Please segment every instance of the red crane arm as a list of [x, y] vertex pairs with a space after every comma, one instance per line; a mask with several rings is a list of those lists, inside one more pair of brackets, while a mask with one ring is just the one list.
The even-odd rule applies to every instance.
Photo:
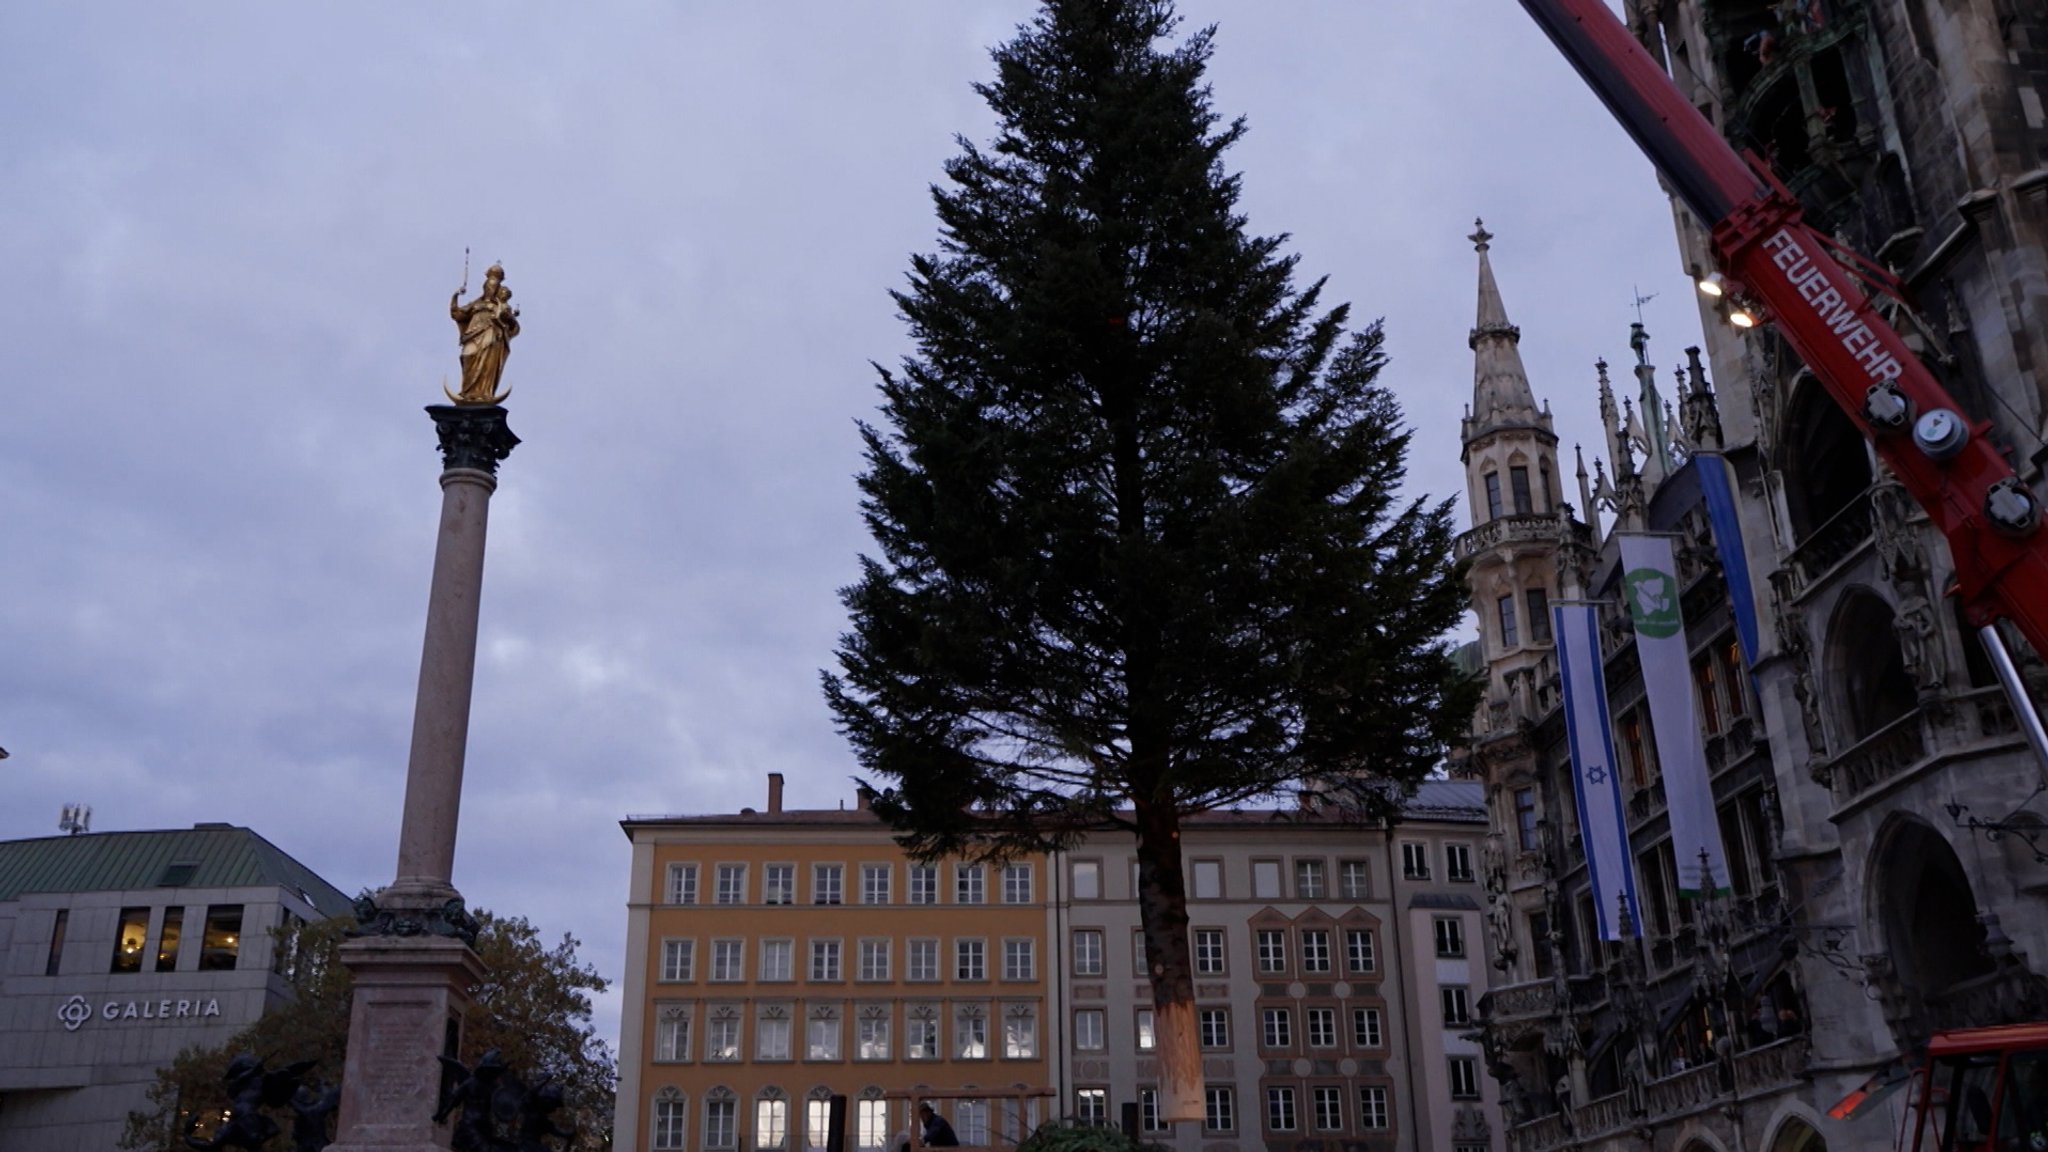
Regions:
[[1989, 422], [1972, 423], [1876, 308], [1870, 292], [1830, 253], [1834, 243], [1803, 222], [1800, 204], [1773, 179], [1752, 169], [1675, 87], [1663, 69], [1601, 0], [1521, 0], [1525, 8], [1586, 80], [1696, 216], [1711, 227], [1712, 252], [1721, 270], [1761, 302], [1780, 334], [1859, 429], [1947, 539], [1965, 612], [1979, 626], [1999, 617], [2014, 621], [2037, 653], [2048, 655], [2048, 542], [2038, 530], [2039, 504], [1989, 437]]

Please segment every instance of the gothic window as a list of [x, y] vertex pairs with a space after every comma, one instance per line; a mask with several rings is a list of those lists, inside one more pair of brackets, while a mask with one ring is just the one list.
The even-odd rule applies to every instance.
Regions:
[[1910, 713], [1916, 705], [1916, 690], [1902, 658], [1891, 608], [1878, 596], [1861, 590], [1851, 593], [1837, 612], [1831, 636], [1830, 680], [1840, 686], [1841, 715], [1847, 720], [1847, 742], [1855, 744]]
[[1534, 510], [1528, 467], [1517, 465], [1510, 468], [1510, 488], [1515, 513], [1519, 515], [1530, 515]]
[[1867, 443], [1848, 418], [1817, 383], [1806, 377], [1795, 391], [1785, 433], [1784, 455], [1792, 481], [1786, 492], [1795, 535], [1802, 544], [1863, 496], [1872, 482]]
[[1525, 594], [1528, 607], [1528, 630], [1532, 643], [1547, 644], [1551, 643], [1550, 617], [1546, 589], [1538, 587], [1527, 590]]
[[1499, 473], [1495, 471], [1486, 473], [1484, 479], [1488, 516], [1488, 520], [1497, 519], [1502, 515], [1502, 497]]
[[1520, 642], [1516, 618], [1516, 607], [1514, 598], [1511, 594], [1499, 597], [1497, 601], [1498, 619], [1502, 650], [1517, 648]]
[[1522, 851], [1532, 852], [1538, 850], [1539, 842], [1537, 825], [1538, 819], [1535, 790], [1531, 788], [1521, 788], [1514, 791], [1514, 802], [1518, 843]]

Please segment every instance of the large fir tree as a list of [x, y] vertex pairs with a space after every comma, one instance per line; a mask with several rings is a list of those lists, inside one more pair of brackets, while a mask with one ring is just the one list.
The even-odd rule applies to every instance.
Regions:
[[865, 427], [864, 513], [880, 553], [842, 595], [853, 619], [825, 693], [864, 768], [887, 784], [876, 802], [914, 853], [998, 856], [1057, 846], [1083, 831], [1118, 825], [1135, 833], [1166, 1118], [1202, 1116], [1179, 827], [1188, 814], [1310, 790], [1384, 802], [1389, 792], [1361, 781], [1411, 782], [1425, 774], [1477, 700], [1442, 640], [1466, 604], [1450, 555], [1449, 505], [1399, 496], [1408, 441], [1394, 397], [1376, 381], [1385, 361], [1379, 325], [1346, 335], [1346, 308], [1320, 305], [1321, 281], [1298, 290], [1284, 236], [1252, 237], [1237, 210], [1239, 182], [1221, 163], [1245, 124], [1219, 122], [1203, 77], [1213, 29], [1174, 42], [1177, 21], [1167, 0], [1047, 0], [1036, 19], [995, 52], [996, 80], [977, 87], [1001, 122], [992, 147], [965, 141], [934, 194], [942, 230], [938, 253], [913, 258], [909, 289], [895, 296], [917, 346], [897, 372], [881, 370], [882, 423]]

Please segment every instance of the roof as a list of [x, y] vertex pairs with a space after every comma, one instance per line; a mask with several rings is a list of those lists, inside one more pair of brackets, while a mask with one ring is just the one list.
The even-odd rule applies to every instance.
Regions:
[[224, 824], [200, 824], [190, 829], [92, 833], [0, 842], [0, 901], [14, 900], [25, 894], [121, 891], [168, 887], [205, 888], [280, 887], [299, 892], [322, 913], [335, 916], [349, 909], [350, 901], [340, 890], [250, 829]]
[[[620, 822], [629, 837], [636, 826], [760, 827], [832, 827], [883, 830], [886, 826], [870, 809], [758, 811], [749, 807], [737, 813], [715, 814], [629, 815]], [[1402, 803], [1402, 819], [1409, 821], [1432, 821], [1485, 824], [1488, 816], [1481, 782], [1431, 779], [1420, 782], [1414, 794]], [[1194, 827], [1243, 827], [1275, 824], [1344, 823], [1342, 814], [1288, 807], [1234, 809], [1203, 812], [1184, 817], [1183, 824]]]
[[1427, 779], [1419, 784], [1415, 793], [1403, 805], [1403, 816], [1410, 820], [1439, 820], [1457, 822], [1485, 823], [1489, 817], [1484, 798], [1484, 786], [1480, 781], [1439, 779]]

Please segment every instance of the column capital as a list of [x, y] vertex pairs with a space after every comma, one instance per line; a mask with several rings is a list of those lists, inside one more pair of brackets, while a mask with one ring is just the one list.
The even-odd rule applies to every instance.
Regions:
[[426, 410], [436, 424], [445, 472], [460, 469], [480, 471], [495, 477], [499, 465], [521, 441], [508, 427], [506, 409], [496, 405], [429, 405]]

